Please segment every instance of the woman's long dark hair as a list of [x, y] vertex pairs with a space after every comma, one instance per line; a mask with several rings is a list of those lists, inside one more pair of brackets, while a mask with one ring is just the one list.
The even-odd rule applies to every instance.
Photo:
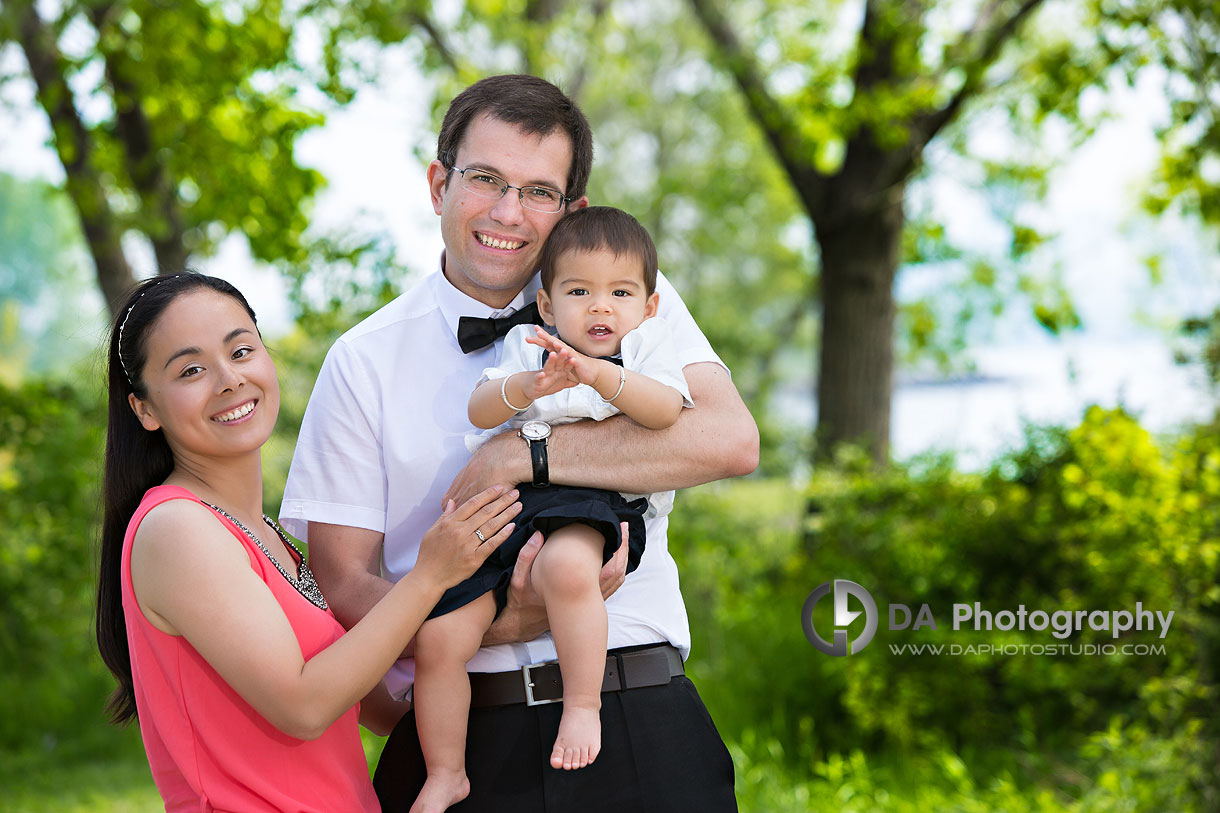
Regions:
[[179, 295], [206, 288], [235, 298], [256, 322], [255, 315], [243, 295], [225, 280], [190, 272], [169, 276], [158, 276], [143, 282], [133, 290], [115, 317], [110, 336], [108, 360], [108, 419], [103, 486], [103, 518], [97, 599], [96, 632], [101, 657], [120, 683], [106, 707], [113, 723], [126, 723], [137, 715], [128, 642], [122, 602], [121, 566], [124, 539], [128, 524], [148, 489], [165, 481], [174, 467], [173, 455], [161, 430], [145, 431], [131, 407], [128, 396], [147, 397], [142, 375], [146, 359], [147, 336], [159, 317]]

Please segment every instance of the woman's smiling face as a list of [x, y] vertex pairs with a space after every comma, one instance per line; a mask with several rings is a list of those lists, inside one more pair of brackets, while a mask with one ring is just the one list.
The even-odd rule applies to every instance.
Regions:
[[144, 396], [130, 395], [129, 400], [145, 430], [162, 430], [178, 462], [195, 457], [224, 457], [258, 450], [270, 435], [278, 415], [279, 393], [275, 367], [252, 319], [242, 305], [232, 297], [207, 289], [195, 289], [176, 298], [160, 315], [146, 336], [145, 365], [138, 378], [143, 382]]

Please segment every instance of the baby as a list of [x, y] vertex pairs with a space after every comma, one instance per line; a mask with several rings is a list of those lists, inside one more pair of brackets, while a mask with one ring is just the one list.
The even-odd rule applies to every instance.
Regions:
[[[628, 495], [595, 489], [525, 483], [518, 485], [522, 507], [515, 531], [470, 579], [447, 592], [417, 635], [414, 706], [428, 777], [412, 812], [443, 810], [469, 793], [464, 761], [470, 689], [465, 666], [506, 601], [508, 584], [519, 550], [536, 530], [547, 537], [531, 569], [532, 586], [545, 603], [563, 682], [563, 712], [550, 760], [552, 768], [578, 769], [594, 761], [601, 747], [601, 689], [607, 649], [607, 616], [599, 585], [599, 570], [621, 545], [620, 523], [627, 523], [628, 573], [637, 567], [644, 548], [644, 517], [668, 514], [674, 494]], [[542, 287], [536, 296], [540, 315], [556, 334], [532, 325], [517, 326], [506, 336], [500, 366], [488, 369], [471, 397], [468, 414], [473, 425], [488, 430], [506, 423], [541, 445], [549, 434], [549, 425], [591, 418], [598, 421], [622, 412], [649, 429], [666, 429], [692, 401], [665, 322], [656, 317], [657, 252], [646, 230], [631, 215], [611, 207], [590, 207], [568, 214], [555, 226], [540, 258]]]

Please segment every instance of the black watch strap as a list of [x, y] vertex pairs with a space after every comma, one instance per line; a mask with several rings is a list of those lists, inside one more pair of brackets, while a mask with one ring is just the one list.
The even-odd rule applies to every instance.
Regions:
[[533, 477], [532, 485], [537, 488], [544, 488], [549, 486], [549, 470], [547, 448], [547, 439], [531, 440], [528, 443], [530, 449]]

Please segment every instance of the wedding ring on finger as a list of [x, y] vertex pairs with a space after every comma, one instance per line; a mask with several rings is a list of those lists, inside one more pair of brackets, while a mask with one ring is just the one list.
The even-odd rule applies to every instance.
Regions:
[[484, 535], [480, 530], [476, 528], [473, 532], [480, 541], [481, 543], [485, 543], [488, 541]]

